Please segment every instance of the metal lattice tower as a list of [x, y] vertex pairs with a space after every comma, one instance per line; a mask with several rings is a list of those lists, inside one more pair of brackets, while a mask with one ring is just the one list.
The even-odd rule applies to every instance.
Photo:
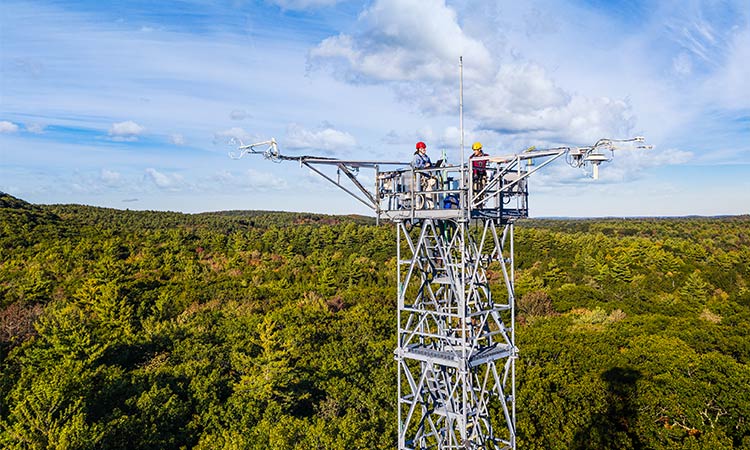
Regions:
[[[515, 365], [516, 351], [513, 321], [512, 224], [505, 225], [500, 236], [492, 219], [481, 220], [479, 229], [472, 230], [466, 222], [425, 219], [415, 241], [402, 221], [397, 223], [398, 254], [398, 346], [395, 353], [398, 366], [398, 403], [399, 449], [420, 448], [464, 449], [469, 448], [515, 448]], [[500, 261], [508, 294], [501, 302], [493, 299], [486, 272], [487, 264], [493, 261]]]
[[[246, 154], [260, 154], [273, 161], [295, 161], [326, 179], [372, 209], [379, 220], [390, 220], [396, 224], [398, 331], [395, 359], [398, 367], [397, 384], [398, 449], [516, 449], [516, 405], [515, 362], [518, 356], [515, 338], [514, 221], [528, 216], [528, 177], [562, 156], [573, 167], [592, 167], [596, 179], [599, 164], [610, 159], [600, 150], [614, 150], [616, 143], [644, 141], [639, 137], [625, 140], [602, 139], [590, 147], [561, 147], [542, 150], [532, 149], [504, 156], [484, 156], [471, 161], [487, 161], [485, 172], [480, 175], [467, 164], [416, 169], [403, 162], [343, 160], [310, 156], [287, 156], [280, 153], [274, 140], [239, 147], [239, 153], [229, 155], [237, 159]], [[362, 168], [375, 169], [375, 187], [369, 190], [356, 176]], [[490, 274], [502, 273], [502, 283], [491, 282]], [[396, 170], [380, 171], [383, 166], [401, 166]], [[337, 169], [335, 174], [325, 174], [325, 167]]]
[[[515, 361], [516, 357], [513, 273], [513, 220], [527, 216], [526, 172], [519, 173], [520, 165], [515, 164], [516, 170], [489, 167], [486, 180], [472, 180], [472, 169], [461, 167], [419, 171], [395, 171], [380, 174], [381, 211], [393, 219], [397, 228], [398, 296], [398, 342], [395, 353], [398, 369], [398, 449], [515, 449], [516, 423], [515, 400]], [[499, 268], [504, 281], [496, 299], [490, 285], [487, 271], [492, 263]]]

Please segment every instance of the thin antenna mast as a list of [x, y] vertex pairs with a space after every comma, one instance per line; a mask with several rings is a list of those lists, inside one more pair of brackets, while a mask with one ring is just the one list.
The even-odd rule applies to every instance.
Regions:
[[[464, 146], [464, 136], [463, 113], [463, 69], [462, 56], [459, 56], [459, 109], [460, 131], [460, 140], [461, 162], [461, 167], [464, 167], [465, 163]], [[464, 187], [464, 180], [462, 176], [460, 184], [460, 187], [463, 191]]]

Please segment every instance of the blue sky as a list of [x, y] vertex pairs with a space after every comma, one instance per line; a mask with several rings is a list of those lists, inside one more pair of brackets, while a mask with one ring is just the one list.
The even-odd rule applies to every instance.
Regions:
[[750, 1], [557, 1], [333, 0], [121, 1], [3, 1], [0, 5], [0, 190], [35, 203], [81, 203], [108, 207], [192, 212], [237, 209], [291, 210], [336, 213], [368, 213], [364, 207], [298, 166], [248, 158], [237, 161], [228, 158], [232, 137], [249, 143], [276, 137], [283, 153], [326, 155], [355, 159], [409, 160], [415, 141], [424, 140], [433, 156], [445, 150], [452, 161], [459, 162], [458, 55], [464, 56], [465, 141], [480, 140], [489, 154], [508, 154], [531, 146], [588, 145], [602, 137], [646, 136], [653, 151], [618, 150], [594, 183], [585, 172], [559, 164], [537, 174], [531, 184], [530, 207], [532, 216], [649, 216], [750, 214], [750, 23]]

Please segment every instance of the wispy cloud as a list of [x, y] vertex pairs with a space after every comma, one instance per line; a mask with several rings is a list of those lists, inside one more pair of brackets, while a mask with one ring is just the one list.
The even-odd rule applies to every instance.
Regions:
[[692, 64], [699, 68], [701, 73], [707, 73], [722, 67], [727, 56], [727, 51], [734, 34], [742, 27], [747, 27], [747, 23], [743, 23], [743, 15], [747, 14], [747, 4], [742, 2], [724, 1], [718, 4], [698, 1], [686, 1], [682, 7], [668, 12], [669, 15], [664, 17], [664, 26], [667, 38], [671, 40], [679, 49], [680, 53], [690, 60]]

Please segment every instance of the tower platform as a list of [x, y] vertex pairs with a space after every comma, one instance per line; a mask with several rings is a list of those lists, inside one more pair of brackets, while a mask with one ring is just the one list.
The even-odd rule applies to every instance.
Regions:
[[470, 165], [466, 167], [458, 166], [449, 166], [425, 169], [416, 169], [408, 168], [377, 173], [376, 191], [377, 197], [377, 214], [380, 219], [413, 221], [425, 219], [444, 220], [479, 219], [492, 219], [499, 223], [509, 223], [521, 218], [528, 217], [528, 199], [527, 172], [520, 170], [508, 170], [501, 167], [489, 167], [481, 171], [473, 170]]

